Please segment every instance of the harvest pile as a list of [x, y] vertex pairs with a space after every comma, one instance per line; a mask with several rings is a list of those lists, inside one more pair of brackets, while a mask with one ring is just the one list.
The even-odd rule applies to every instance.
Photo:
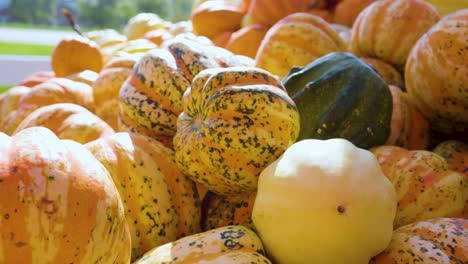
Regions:
[[34, 74], [0, 96], [0, 263], [411, 263], [468, 263], [468, 10], [461, 2], [410, 0], [277, 0], [199, 0], [194, 3], [191, 20], [174, 23], [161, 19], [157, 14], [143, 13], [130, 18], [123, 33], [109, 29], [88, 32], [60, 41], [51, 57], [52, 72]]

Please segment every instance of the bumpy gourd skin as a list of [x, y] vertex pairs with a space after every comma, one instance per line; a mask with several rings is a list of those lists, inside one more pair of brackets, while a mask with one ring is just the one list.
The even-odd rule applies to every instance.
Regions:
[[233, 67], [220, 69], [211, 69], [203, 71], [195, 77], [190, 88], [185, 93], [183, 98], [184, 110], [178, 118], [177, 126], [178, 130], [173, 140], [177, 163], [182, 170], [196, 181], [203, 184], [210, 190], [219, 194], [231, 194], [254, 191], [256, 188], [258, 176], [263, 169], [283, 153], [285, 149], [295, 141], [299, 132], [299, 115], [294, 103], [289, 97], [278, 79], [271, 74], [261, 69], [250, 67]]

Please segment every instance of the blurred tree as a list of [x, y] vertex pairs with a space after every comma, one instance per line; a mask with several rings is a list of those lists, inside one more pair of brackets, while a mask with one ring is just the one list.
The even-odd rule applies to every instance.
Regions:
[[17, 22], [27, 23], [34, 24], [50, 24], [54, 21], [55, 7], [58, 0], [13, 0], [11, 6], [12, 13], [11, 16], [12, 21]]

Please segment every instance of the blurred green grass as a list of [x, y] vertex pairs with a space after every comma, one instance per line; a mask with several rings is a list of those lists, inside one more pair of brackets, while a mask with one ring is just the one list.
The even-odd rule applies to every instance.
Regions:
[[23, 23], [2, 23], [1, 25], [0, 23], [0, 28], [7, 28], [34, 29], [56, 30], [63, 31], [68, 31], [72, 32], [73, 31], [70, 26], [58, 26], [42, 25], [38, 25]]
[[10, 86], [0, 85], [0, 94], [6, 91], [10, 88], [12, 87]]
[[49, 56], [51, 55], [54, 48], [54, 46], [50, 45], [25, 44], [25, 43], [2, 42], [0, 42], [0, 55], [38, 55]]

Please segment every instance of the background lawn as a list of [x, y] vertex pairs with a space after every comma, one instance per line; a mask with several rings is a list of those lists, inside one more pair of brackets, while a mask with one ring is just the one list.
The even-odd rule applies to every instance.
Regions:
[[12, 86], [8, 86], [0, 85], [0, 94], [4, 92], [10, 88]]
[[51, 55], [52, 52], [55, 46], [43, 45], [30, 44], [18, 43], [4, 42], [0, 42], [0, 55], [40, 55], [47, 56]]

